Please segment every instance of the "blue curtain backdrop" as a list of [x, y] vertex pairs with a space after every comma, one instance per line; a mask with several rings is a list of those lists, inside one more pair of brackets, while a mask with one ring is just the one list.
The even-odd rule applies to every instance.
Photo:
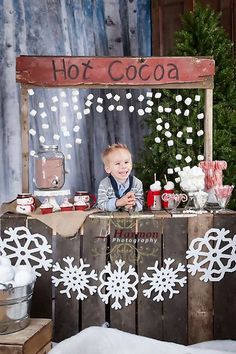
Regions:
[[[151, 56], [151, 25], [150, 0], [0, 0], [0, 160], [1, 164], [0, 173], [0, 202], [7, 201], [15, 198], [17, 194], [21, 192], [21, 154], [19, 85], [15, 81], [15, 57], [21, 55], [116, 56]], [[128, 109], [130, 104], [138, 107], [142, 104], [137, 99], [142, 90], [132, 90], [132, 98], [130, 102], [126, 99], [126, 90], [122, 89], [116, 90], [80, 90], [74, 93], [72, 89], [34, 89], [33, 94], [29, 95], [31, 132], [30, 137], [30, 182], [31, 193], [34, 191], [33, 172], [34, 150], [37, 154], [40, 143], [56, 143], [66, 156], [66, 168], [68, 172], [65, 187], [71, 189], [71, 195], [76, 190], [88, 190], [96, 193], [99, 181], [103, 178], [104, 172], [100, 157], [100, 153], [106, 145], [119, 141], [127, 144], [130, 148], [135, 159], [139, 150], [142, 146], [143, 140], [146, 130], [143, 118], [137, 114], [137, 109], [131, 114]], [[119, 102], [123, 107], [122, 111], [108, 111], [109, 103], [105, 95], [110, 92], [121, 97]], [[86, 108], [87, 97], [91, 92], [94, 96], [89, 115], [83, 115]], [[99, 97], [103, 99], [103, 112], [97, 112], [95, 103]], [[53, 112], [52, 106], [57, 107]], [[43, 111], [47, 116], [42, 117]], [[82, 118], [78, 120], [80, 112]]]

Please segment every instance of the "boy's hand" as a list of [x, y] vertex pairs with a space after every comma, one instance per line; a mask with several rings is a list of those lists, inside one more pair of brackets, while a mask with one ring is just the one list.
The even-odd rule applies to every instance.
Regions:
[[129, 209], [130, 208], [131, 208], [136, 204], [134, 192], [130, 192], [132, 191], [129, 192], [125, 195], [119, 199], [117, 199], [116, 204], [117, 208], [122, 207], [124, 206]]

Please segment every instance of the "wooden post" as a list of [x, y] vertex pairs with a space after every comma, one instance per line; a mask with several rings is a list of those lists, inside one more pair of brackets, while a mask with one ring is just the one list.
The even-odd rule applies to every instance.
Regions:
[[29, 192], [29, 137], [28, 133], [29, 129], [28, 112], [28, 93], [26, 85], [22, 85], [21, 90], [21, 134], [22, 156], [22, 192], [25, 193]]
[[207, 161], [211, 161], [213, 157], [213, 89], [206, 89], [205, 92], [205, 113], [204, 128], [205, 132], [204, 141], [204, 152], [205, 160]]
[[[199, 279], [199, 272], [196, 275], [188, 277], [188, 344], [192, 344], [213, 339], [213, 287], [212, 282], [204, 282]], [[199, 237], [203, 237], [207, 230], [211, 228], [213, 224], [213, 218], [212, 214], [205, 214], [194, 217], [188, 218], [188, 244], [190, 244], [195, 238]], [[192, 259], [190, 259], [189, 263], [192, 263]]]

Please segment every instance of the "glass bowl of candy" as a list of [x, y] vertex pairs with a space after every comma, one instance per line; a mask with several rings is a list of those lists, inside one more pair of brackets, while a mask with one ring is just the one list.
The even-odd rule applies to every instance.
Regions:
[[214, 190], [217, 201], [220, 207], [220, 209], [216, 211], [218, 212], [225, 212], [227, 206], [231, 197], [234, 187], [233, 185], [223, 185], [219, 187], [215, 187]]

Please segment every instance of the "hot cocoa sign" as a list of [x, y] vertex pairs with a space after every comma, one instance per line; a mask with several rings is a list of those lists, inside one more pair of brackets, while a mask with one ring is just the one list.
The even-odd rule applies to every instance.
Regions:
[[50, 87], [61, 86], [89, 85], [97, 86], [101, 85], [142, 86], [153, 86], [163, 84], [203, 82], [203, 86], [209, 83], [209, 78], [214, 75], [214, 60], [207, 58], [198, 58], [186, 57], [182, 58], [176, 57], [159, 57], [137, 58], [119, 57], [115, 58], [109, 57], [37, 57], [23, 56], [17, 58], [16, 65], [16, 77], [18, 82]]

